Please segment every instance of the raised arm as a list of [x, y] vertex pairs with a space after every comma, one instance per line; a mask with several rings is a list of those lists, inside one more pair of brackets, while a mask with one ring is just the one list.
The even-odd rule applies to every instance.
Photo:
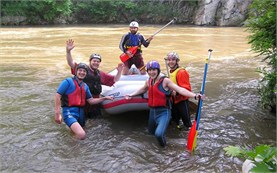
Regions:
[[114, 82], [120, 81], [119, 80], [121, 76], [124, 65], [123, 63], [119, 63], [117, 67], [117, 73], [114, 78]]
[[74, 40], [70, 39], [66, 41], [66, 56], [68, 65], [73, 69], [74, 69], [75, 63], [73, 59], [71, 54], [71, 50], [75, 47], [74, 42]]

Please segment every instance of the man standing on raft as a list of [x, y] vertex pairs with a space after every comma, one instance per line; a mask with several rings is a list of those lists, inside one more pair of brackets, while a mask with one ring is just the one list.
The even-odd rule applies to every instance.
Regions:
[[[123, 35], [119, 45], [119, 47], [123, 53], [126, 53], [130, 58], [126, 61], [124, 62], [123, 75], [127, 75], [129, 74], [129, 70], [133, 64], [135, 65], [137, 69], [141, 69], [144, 65], [144, 63], [142, 55], [141, 45], [145, 46], [143, 47], [148, 47], [150, 43], [150, 42], [153, 38], [153, 36], [150, 36], [146, 41], [145, 39], [138, 31], [139, 26], [138, 22], [134, 21], [132, 21], [129, 26], [130, 33], [129, 31], [127, 34]], [[129, 49], [135, 47], [137, 47], [137, 50], [132, 54], [133, 53], [128, 50]], [[142, 69], [141, 72], [141, 74], [145, 74], [146, 73], [144, 69]]]

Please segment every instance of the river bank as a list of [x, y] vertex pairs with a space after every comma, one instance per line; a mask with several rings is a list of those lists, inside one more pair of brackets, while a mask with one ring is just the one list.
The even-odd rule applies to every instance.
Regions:
[[166, 23], [174, 17], [178, 18], [175, 24], [203, 26], [242, 26], [247, 18], [248, 8], [252, 1], [252, 0], [239, 1], [235, 0], [224, 1], [216, 0], [184, 1], [180, 0], [174, 1], [114, 1], [107, 0], [105, 1], [80, 1], [80, 2], [69, 0], [48, 2], [43, 0], [38, 2], [15, 2], [1, 1], [1, 6], [2, 10], [1, 15], [1, 26], [30, 25], [44, 25], [55, 24], [57, 25], [66, 24], [125, 24], [135, 20], [142, 24], [161, 24]]

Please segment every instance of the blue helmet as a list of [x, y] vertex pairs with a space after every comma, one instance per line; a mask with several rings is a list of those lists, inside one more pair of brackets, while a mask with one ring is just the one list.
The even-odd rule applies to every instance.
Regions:
[[152, 60], [148, 62], [146, 66], [147, 71], [150, 69], [158, 69], [159, 72], [160, 70], [160, 65], [157, 61], [153, 60]]

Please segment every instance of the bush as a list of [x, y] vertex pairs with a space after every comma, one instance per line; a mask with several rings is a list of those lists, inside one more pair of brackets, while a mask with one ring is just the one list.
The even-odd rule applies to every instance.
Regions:
[[260, 82], [259, 92], [261, 96], [261, 102], [264, 108], [271, 108], [272, 112], [276, 112], [276, 50], [276, 1], [268, 0], [264, 0], [262, 1], [258, 0], [254, 0], [250, 7], [250, 11], [246, 26], [251, 33], [249, 37], [249, 43], [251, 44], [252, 50], [258, 53], [263, 59], [261, 60], [267, 63], [267, 67], [262, 68], [258, 68], [258, 72], [262, 74], [263, 78]]
[[276, 147], [272, 147], [268, 145], [258, 145], [260, 146], [256, 146], [253, 150], [244, 148], [242, 150], [240, 147], [230, 146], [224, 148], [225, 152], [226, 150], [226, 155], [232, 156], [233, 157], [237, 157], [241, 158], [245, 160], [247, 159], [253, 161], [251, 162], [255, 165], [251, 170], [251, 172], [256, 173], [276, 172], [277, 151], [277, 149]]
[[53, 20], [62, 16], [67, 16], [71, 14], [71, 4], [72, 6], [71, 0], [58, 0], [60, 1], [52, 0], [31, 0], [33, 1], [25, 0], [20, 0], [22, 1], [16, 0], [18, 1], [1, 1], [1, 16], [24, 16], [28, 19], [27, 23], [30, 24], [39, 24], [43, 23], [47, 24], [51, 24], [55, 21]]

